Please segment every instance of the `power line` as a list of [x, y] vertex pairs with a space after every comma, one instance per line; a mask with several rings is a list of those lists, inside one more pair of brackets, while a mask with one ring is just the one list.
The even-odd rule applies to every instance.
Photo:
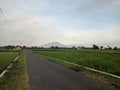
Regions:
[[2, 9], [0, 7], [0, 11], [2, 15]]
[[0, 12], [6, 24], [8, 25], [8, 23], [5, 17], [1, 8], [0, 7]]

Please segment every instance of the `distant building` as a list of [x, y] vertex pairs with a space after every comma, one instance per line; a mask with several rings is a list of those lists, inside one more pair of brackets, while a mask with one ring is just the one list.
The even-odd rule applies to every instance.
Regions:
[[0, 47], [0, 50], [4, 50], [5, 48], [4, 47]]
[[16, 50], [20, 50], [23, 49], [19, 46], [17, 46], [13, 49]]

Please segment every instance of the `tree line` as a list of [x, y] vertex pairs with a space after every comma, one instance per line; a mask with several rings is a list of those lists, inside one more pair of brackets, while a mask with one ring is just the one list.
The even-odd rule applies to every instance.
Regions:
[[[72, 50], [76, 49], [80, 50], [81, 49], [90, 49], [99, 50], [97, 49], [104, 50], [116, 50], [120, 49], [120, 48], [119, 48], [116, 46], [112, 48], [112, 47], [108, 45], [107, 47], [103, 46], [99, 46], [95, 44], [93, 44], [92, 47], [78, 46], [77, 48], [76, 46], [70, 47], [66, 47], [52, 46], [47, 49], [74, 49]], [[0, 47], [0, 49], [15, 49], [17, 47], [25, 48], [38, 49], [46, 49], [43, 47], [34, 46], [30, 47], [24, 46], [15, 45], [17, 46], [13, 45], [6, 45], [8, 46], [4, 46]]]

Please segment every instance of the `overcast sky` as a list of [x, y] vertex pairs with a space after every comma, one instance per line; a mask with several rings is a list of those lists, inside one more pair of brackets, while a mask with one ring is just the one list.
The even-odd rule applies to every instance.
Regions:
[[86, 45], [91, 46], [92, 44], [103, 45], [119, 46], [120, 48], [120, 0], [0, 0], [0, 8], [2, 9], [0, 12], [0, 46], [3, 45], [9, 45], [7, 44], [17, 45], [22, 44], [20, 45], [35, 46], [40, 46], [40, 45], [55, 41], [61, 42], [61, 43], [69, 45], [69, 44], [76, 45]]

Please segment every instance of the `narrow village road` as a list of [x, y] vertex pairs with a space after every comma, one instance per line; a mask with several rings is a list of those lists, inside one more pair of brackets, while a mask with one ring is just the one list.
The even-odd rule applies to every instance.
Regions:
[[33, 52], [29, 50], [25, 50], [25, 53], [27, 61], [27, 66], [29, 77], [30, 86], [31, 90], [110, 90], [108, 85], [103, 84], [91, 79], [87, 77], [86, 77], [78, 72], [76, 72], [74, 71], [57, 64], [54, 63], [48, 60], [42, 58], [32, 53]]

